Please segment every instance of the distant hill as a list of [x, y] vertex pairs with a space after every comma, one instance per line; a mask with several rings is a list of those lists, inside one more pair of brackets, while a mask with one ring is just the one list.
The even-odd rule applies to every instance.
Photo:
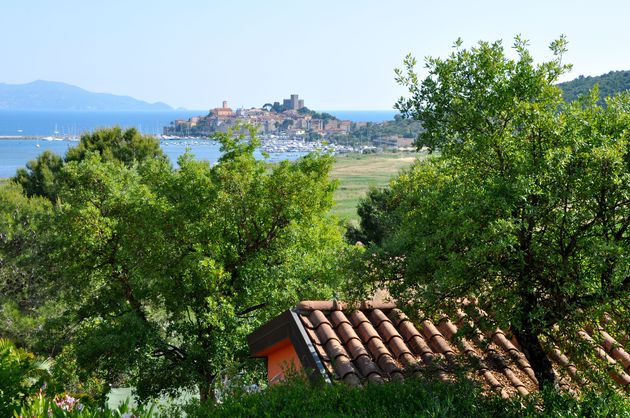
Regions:
[[599, 76], [587, 76], [589, 77], [580, 76], [572, 81], [561, 83], [558, 86], [562, 88], [565, 100], [570, 101], [576, 100], [581, 95], [587, 94], [592, 89], [595, 84], [599, 84], [599, 92], [601, 98], [613, 95], [618, 92], [624, 91], [630, 89], [630, 71], [613, 71]]
[[64, 83], [38, 80], [30, 83], [22, 84], [12, 84], [0, 83], [0, 110], [56, 110], [91, 111], [139, 111], [162, 110], [173, 110], [169, 105], [160, 102], [149, 103], [126, 96], [121, 96], [104, 93], [95, 93]]

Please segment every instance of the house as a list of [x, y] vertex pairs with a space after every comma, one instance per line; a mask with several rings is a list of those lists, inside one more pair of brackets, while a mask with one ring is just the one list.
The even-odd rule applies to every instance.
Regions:
[[[426, 319], [417, 324], [413, 322], [392, 302], [376, 301], [350, 305], [335, 301], [302, 301], [293, 309], [286, 311], [262, 326], [247, 337], [251, 356], [266, 359], [269, 384], [274, 384], [284, 379], [288, 369], [303, 370], [313, 381], [321, 378], [325, 381], [340, 380], [355, 387], [366, 381], [379, 382], [390, 380], [402, 380], [411, 375], [425, 375], [429, 373], [442, 380], [452, 380], [463, 364], [469, 365], [468, 374], [488, 389], [507, 397], [517, 393], [524, 395], [537, 389], [537, 381], [533, 370], [515, 339], [501, 329], [484, 333], [478, 330], [473, 338], [454, 338], [460, 324], [471, 321], [463, 314], [456, 320], [444, 319], [436, 323]], [[580, 334], [582, 338], [592, 343], [598, 356], [611, 365], [610, 374], [625, 390], [630, 389], [630, 356], [614, 338], [602, 329], [587, 329]], [[580, 379], [577, 369], [563, 353], [556, 349], [548, 354], [560, 379], [560, 385], [570, 389], [579, 385]]]

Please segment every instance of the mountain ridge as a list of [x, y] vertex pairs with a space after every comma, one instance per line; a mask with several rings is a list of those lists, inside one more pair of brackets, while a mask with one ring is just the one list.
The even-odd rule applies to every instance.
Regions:
[[131, 111], [172, 110], [170, 106], [161, 102], [151, 103], [128, 96], [105, 93], [91, 92], [77, 86], [61, 82], [41, 80], [36, 80], [28, 83], [17, 84], [0, 83], [0, 110], [34, 110], [57, 111]]

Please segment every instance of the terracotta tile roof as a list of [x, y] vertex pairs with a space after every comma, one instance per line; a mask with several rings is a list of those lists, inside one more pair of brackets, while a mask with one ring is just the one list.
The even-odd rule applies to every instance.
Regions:
[[[516, 393], [524, 395], [537, 389], [537, 381], [532, 368], [515, 339], [509, 338], [507, 333], [499, 329], [491, 333], [483, 333], [477, 329], [473, 338], [454, 338], [459, 325], [468, 321], [462, 312], [456, 322], [446, 318], [437, 323], [425, 319], [417, 326], [391, 302], [366, 302], [352, 306], [337, 301], [302, 301], [294, 310], [305, 331], [307, 337], [328, 375], [354, 386], [366, 381], [403, 380], [407, 375], [432, 373], [440, 379], [446, 380], [454, 378], [458, 370], [465, 370], [462, 365], [473, 365], [472, 372], [466, 372], [489, 389], [498, 391], [504, 398]], [[602, 329], [589, 328], [579, 333], [582, 338], [592, 344], [598, 357], [617, 368], [609, 373], [623, 387], [630, 390], [630, 357], [620, 343]], [[569, 389], [579, 387], [581, 379], [577, 369], [563, 353], [556, 349], [549, 355], [560, 378], [560, 383]]]

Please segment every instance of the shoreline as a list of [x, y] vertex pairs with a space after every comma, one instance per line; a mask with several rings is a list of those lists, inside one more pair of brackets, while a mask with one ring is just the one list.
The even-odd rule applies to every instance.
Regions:
[[0, 135], [0, 140], [35, 140], [58, 141], [78, 141], [80, 137], [68, 136], [64, 136], [42, 135]]

